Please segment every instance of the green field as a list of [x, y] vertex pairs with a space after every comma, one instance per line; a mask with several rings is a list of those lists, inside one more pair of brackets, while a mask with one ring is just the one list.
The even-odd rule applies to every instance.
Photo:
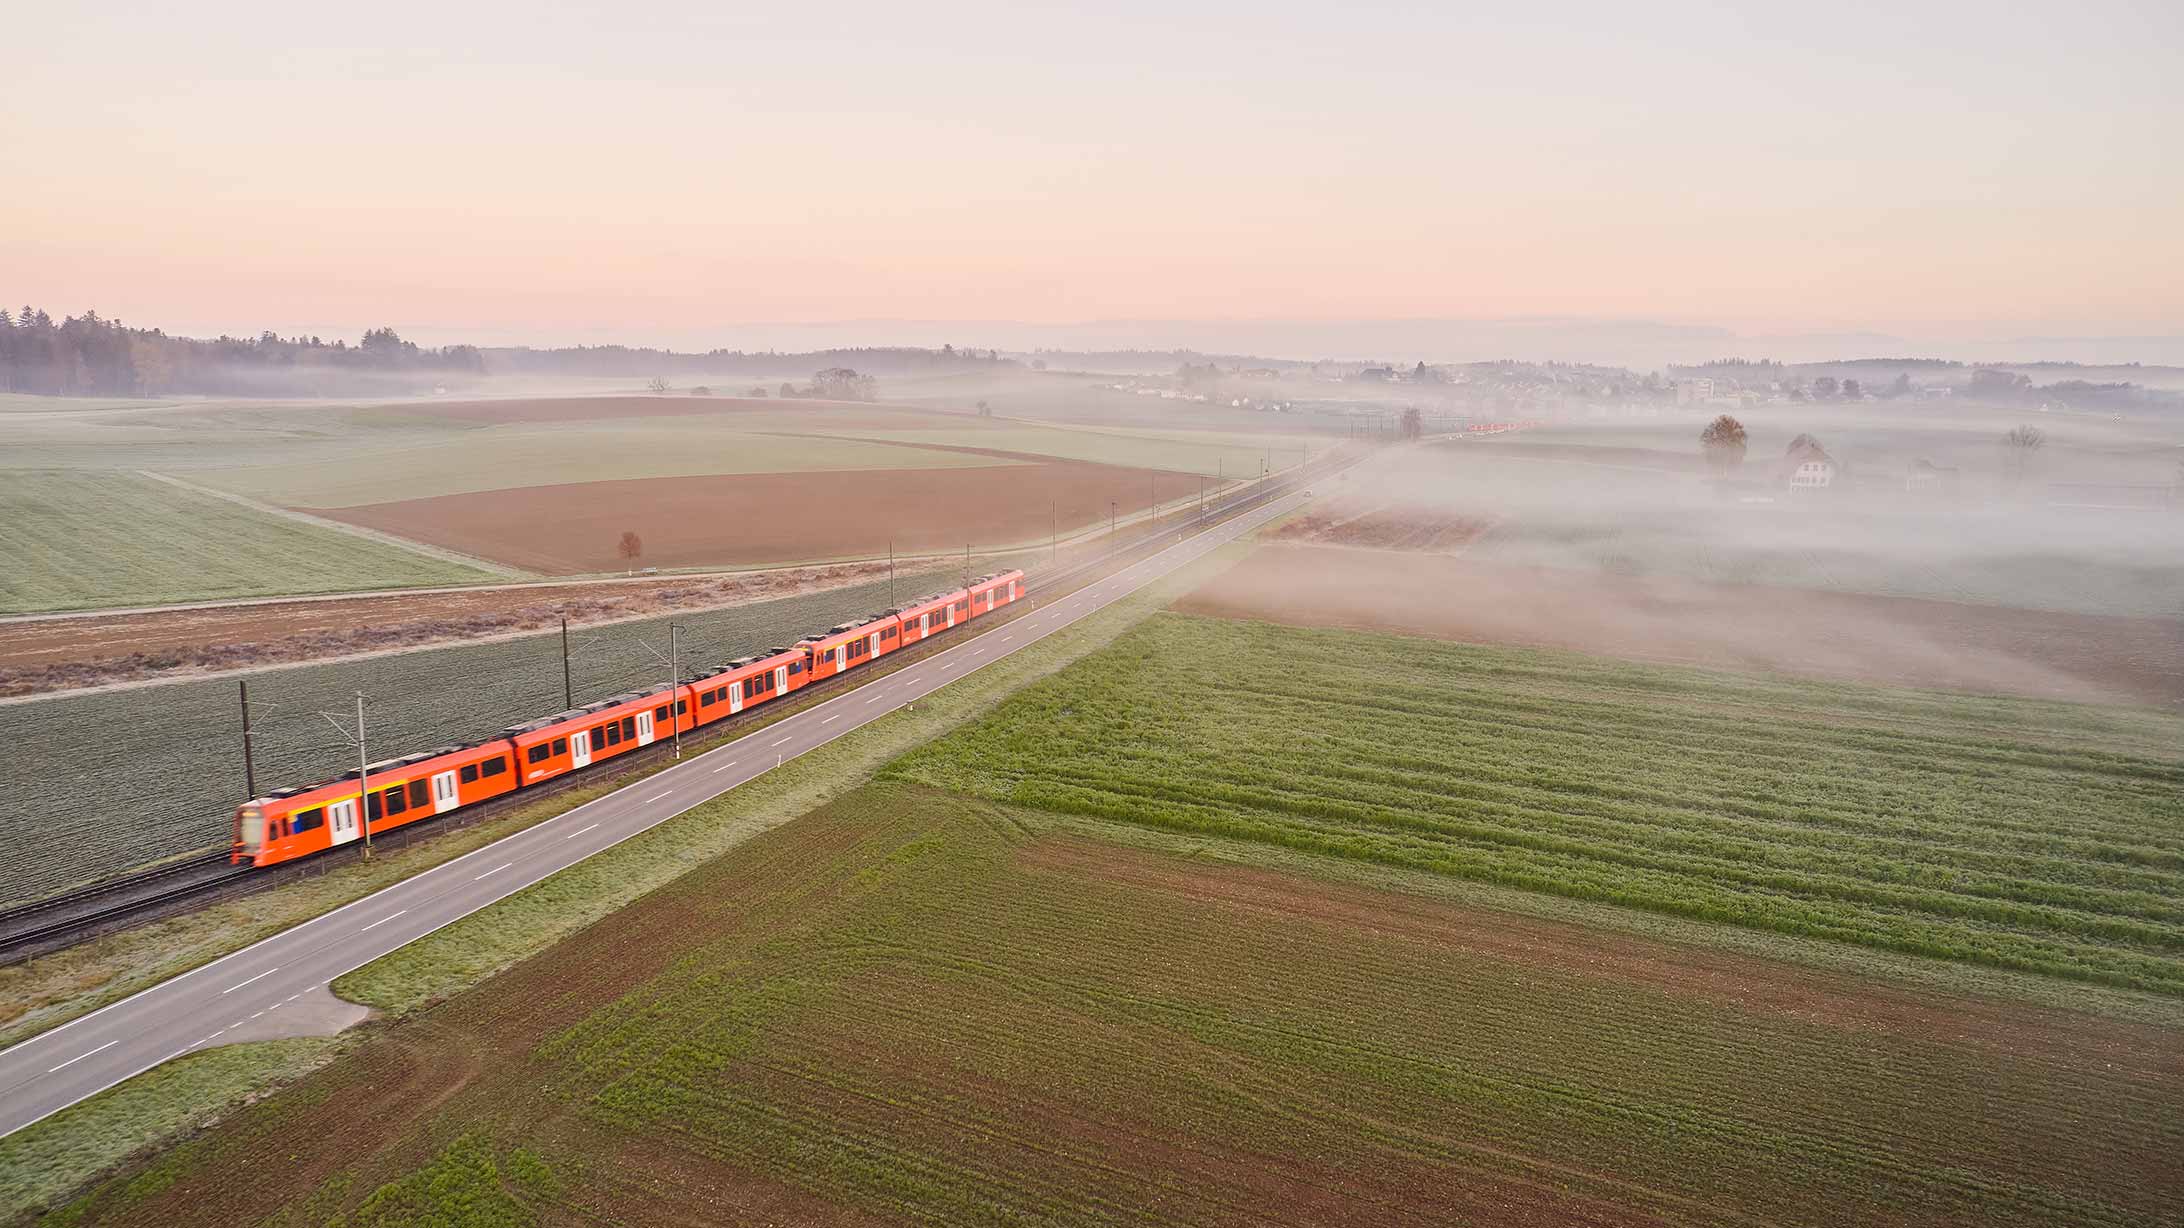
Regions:
[[337, 1064], [99, 1188], [49, 1222], [309, 1225], [828, 1222], [983, 1224], [1910, 1223], [2129, 1224], [2175, 1215], [2184, 1180], [2168, 1159], [2184, 1136], [2178, 1068], [2138, 1046], [2144, 1030], [2058, 1011], [1914, 997], [1839, 978], [1285, 872], [1118, 844], [1051, 816], [899, 783], [868, 787], [755, 840], [483, 988], [386, 1030]]
[[1541, 653], [1163, 615], [1083, 666], [1011, 700], [993, 719], [911, 755], [895, 777], [1063, 813], [1274, 845], [1773, 931], [2173, 994], [2184, 992], [2184, 719], [2158, 714], [1714, 674]]
[[271, 514], [130, 472], [0, 470], [0, 614], [255, 596], [468, 583], [500, 578], [496, 573]]
[[398, 434], [375, 447], [368, 437], [354, 455], [331, 455], [297, 462], [204, 471], [196, 480], [288, 507], [338, 508], [440, 495], [580, 482], [725, 474], [985, 467], [1015, 462], [970, 453], [823, 436], [776, 434], [750, 430], [741, 419], [685, 416], [570, 423], [501, 425], [455, 433], [423, 445]]

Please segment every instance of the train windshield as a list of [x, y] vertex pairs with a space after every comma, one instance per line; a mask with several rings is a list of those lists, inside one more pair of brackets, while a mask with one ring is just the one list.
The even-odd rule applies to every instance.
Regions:
[[261, 808], [255, 805], [245, 805], [239, 809], [237, 819], [238, 841], [246, 851], [255, 852], [262, 846], [264, 838], [264, 824]]

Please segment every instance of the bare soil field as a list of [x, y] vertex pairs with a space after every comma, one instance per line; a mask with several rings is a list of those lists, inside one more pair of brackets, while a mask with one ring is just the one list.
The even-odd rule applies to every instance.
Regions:
[[578, 483], [440, 496], [324, 511], [327, 516], [551, 575], [609, 571], [623, 566], [615, 547], [625, 529], [643, 539], [642, 563], [667, 567], [780, 563], [886, 554], [891, 540], [897, 551], [920, 552], [1029, 542], [1047, 537], [1057, 515], [1063, 531], [1106, 519], [1111, 499], [1124, 514], [1146, 507], [1154, 497], [1173, 501], [1199, 488], [1195, 475], [1024, 456], [1026, 463], [975, 469], [895, 469], [846, 472], [745, 474]]
[[219, 606], [0, 624], [0, 698], [231, 669], [309, 661], [372, 651], [450, 643], [549, 627], [564, 617], [579, 626], [670, 612], [706, 609], [830, 589], [886, 576], [885, 563], [787, 569], [744, 575], [582, 583]]
[[1493, 525], [1490, 519], [1466, 515], [1449, 508], [1419, 509], [1340, 498], [1314, 503], [1297, 516], [1285, 520], [1267, 535], [1277, 541], [1431, 553], [1457, 553]]
[[1177, 605], [1182, 611], [1304, 625], [1401, 632], [1471, 642], [1561, 648], [1622, 658], [1883, 682], [1898, 685], [2184, 709], [2184, 625], [2173, 621], [2050, 612], [1919, 599], [1775, 587], [1708, 584], [1662, 577], [1623, 577], [1582, 571], [1277, 543], [1263, 547]]
[[2070, 1012], [1950, 996], [1281, 870], [1119, 846], [1022, 811], [932, 790], [875, 785], [761, 837], [473, 991], [376, 1031], [347, 1058], [100, 1186], [55, 1217], [70, 1224], [433, 1223], [1433, 1224], [2150, 1223], [2175, 1214], [2184, 1185], [2170, 1158], [2184, 1087], [2176, 1032]]

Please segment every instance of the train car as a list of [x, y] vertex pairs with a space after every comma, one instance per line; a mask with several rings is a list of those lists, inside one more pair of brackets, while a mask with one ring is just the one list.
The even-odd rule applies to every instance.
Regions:
[[[506, 739], [498, 739], [415, 754], [367, 766], [368, 797], [363, 818], [374, 834], [508, 793], [518, 787], [515, 749]], [[284, 789], [246, 803], [238, 809], [231, 862], [265, 867], [361, 839], [356, 772], [307, 787]]]
[[968, 590], [959, 589], [951, 592], [934, 594], [907, 604], [898, 616], [900, 627], [900, 642], [905, 645], [918, 642], [969, 618]]
[[687, 685], [695, 723], [702, 726], [741, 712], [754, 705], [774, 700], [803, 686], [807, 678], [805, 653], [779, 646], [765, 654], [741, 658], [708, 672]]
[[969, 585], [969, 616], [977, 617], [1014, 602], [1021, 596], [1024, 574], [1021, 570], [1013, 570], [981, 578]]
[[528, 786], [673, 736], [679, 723], [684, 732], [694, 727], [686, 686], [672, 693], [665, 683], [642, 691], [628, 693], [512, 727], [502, 732], [517, 750], [521, 783]]
[[820, 680], [845, 671], [896, 649], [901, 645], [899, 616], [893, 613], [883, 613], [839, 625], [820, 635], [809, 637], [796, 646], [808, 656], [807, 682]]

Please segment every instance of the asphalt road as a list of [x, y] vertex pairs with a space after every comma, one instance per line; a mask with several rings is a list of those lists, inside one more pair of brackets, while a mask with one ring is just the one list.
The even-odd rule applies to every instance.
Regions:
[[1095, 612], [1296, 506], [1300, 496], [1292, 495], [1212, 527], [1049, 605], [1033, 590], [1034, 612], [971, 636], [935, 655], [584, 805], [0, 1052], [0, 1136], [4, 1136], [153, 1067], [193, 1051], [265, 1033], [252, 1022], [314, 994], [321, 999], [328, 982], [756, 777]]

